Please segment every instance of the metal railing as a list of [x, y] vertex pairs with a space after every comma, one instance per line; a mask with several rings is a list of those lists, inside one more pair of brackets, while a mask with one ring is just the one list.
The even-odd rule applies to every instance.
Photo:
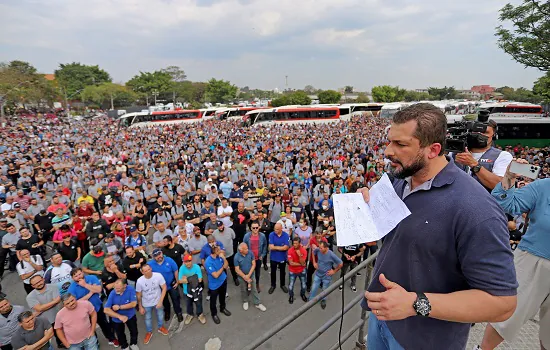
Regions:
[[[316, 296], [303, 305], [243, 349], [246, 350], [252, 350], [256, 349], [300, 317], [314, 306], [321, 300], [336, 290], [342, 283], [342, 278], [338, 278], [338, 280]], [[341, 337], [341, 344], [345, 343], [353, 334], [359, 330], [356, 346], [365, 350], [365, 324], [368, 317], [367, 311], [361, 308], [361, 316], [359, 321]], [[305, 349], [315, 341], [315, 340], [343, 317], [342, 312], [338, 312], [295, 348], [301, 350]], [[344, 275], [344, 282], [350, 279], [358, 272], [368, 266], [367, 273], [365, 277], [365, 285], [363, 290], [366, 290], [372, 277], [372, 263], [378, 254], [378, 251]], [[362, 292], [345, 306], [343, 310], [345, 314], [355, 306], [360, 303], [363, 297]], [[339, 347], [338, 342], [329, 349], [333, 350]]]

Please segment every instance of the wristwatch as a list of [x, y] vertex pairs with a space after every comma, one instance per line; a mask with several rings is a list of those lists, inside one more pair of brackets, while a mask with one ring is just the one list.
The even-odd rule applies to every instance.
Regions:
[[480, 170], [482, 166], [479, 164], [471, 168], [472, 173], [477, 174]]
[[418, 316], [428, 317], [431, 311], [431, 305], [428, 299], [425, 294], [420, 292], [416, 292], [417, 296], [417, 299], [413, 302], [413, 307]]

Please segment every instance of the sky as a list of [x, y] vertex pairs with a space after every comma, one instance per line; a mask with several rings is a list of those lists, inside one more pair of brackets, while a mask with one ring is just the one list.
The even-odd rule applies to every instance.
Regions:
[[426, 88], [430, 86], [453, 86], [458, 89], [468, 89], [475, 85], [507, 86], [532, 88], [534, 81], [543, 75], [539, 70], [523, 67], [498, 47], [494, 28], [499, 25], [498, 12], [507, 2], [517, 3], [521, 0], [199, 0], [1, 0], [0, 45], [0, 61], [21, 60], [30, 62], [42, 73], [53, 73], [60, 63], [78, 62], [97, 65], [109, 72], [115, 82], [125, 82], [141, 71], [153, 71], [172, 65], [182, 67], [191, 81], [205, 81], [212, 78], [229, 80], [238, 86], [263, 89], [286, 88], [300, 89], [308, 85], [321, 89], [335, 89], [350, 85], [357, 91], [366, 91], [377, 85], [396, 85], [409, 89]]

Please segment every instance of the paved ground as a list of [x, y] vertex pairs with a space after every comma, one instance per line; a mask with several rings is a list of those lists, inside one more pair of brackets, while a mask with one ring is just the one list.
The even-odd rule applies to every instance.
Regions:
[[[296, 300], [292, 306], [288, 302], [288, 296], [278, 287], [272, 296], [267, 293], [269, 286], [269, 273], [262, 270], [261, 283], [262, 291], [260, 295], [262, 302], [268, 309], [265, 314], [251, 305], [248, 311], [243, 310], [239, 290], [231, 281], [228, 289], [230, 296], [226, 307], [234, 314], [230, 317], [220, 314], [221, 324], [217, 325], [211, 320], [208, 301], [204, 300], [204, 308], [207, 319], [206, 325], [201, 325], [196, 318], [190, 325], [177, 324], [177, 320], [172, 319], [169, 337], [154, 333], [151, 343], [145, 346], [142, 342], [145, 334], [143, 318], [138, 316], [139, 334], [139, 346], [143, 349], [204, 349], [209, 339], [217, 338], [221, 339], [221, 350], [237, 350], [242, 348], [303, 304], [301, 299]], [[341, 294], [337, 291], [329, 296], [327, 309], [323, 310], [317, 305], [284, 330], [260, 347], [260, 349], [281, 350], [293, 349], [334, 314], [340, 311], [341, 301]], [[499, 349], [527, 350], [541, 349], [538, 345], [538, 323], [535, 319], [524, 326], [519, 337], [513, 343], [500, 345]], [[2, 282], [3, 289], [12, 303], [26, 306], [25, 298], [26, 294], [16, 273], [6, 273]], [[308, 348], [313, 349], [327, 349], [338, 341], [338, 322], [320, 337]], [[359, 320], [360, 309], [357, 305], [345, 315], [342, 334]], [[467, 350], [472, 349], [475, 344], [479, 344], [483, 335], [484, 325], [476, 325], [472, 330]], [[344, 292], [346, 304], [357, 295], [350, 290], [348, 284]], [[356, 335], [343, 345], [342, 349], [354, 349]], [[98, 331], [102, 349], [110, 349], [100, 331]], [[358, 286], [363, 284], [364, 274], [358, 280]], [[299, 286], [295, 285], [295, 292], [299, 293]]]

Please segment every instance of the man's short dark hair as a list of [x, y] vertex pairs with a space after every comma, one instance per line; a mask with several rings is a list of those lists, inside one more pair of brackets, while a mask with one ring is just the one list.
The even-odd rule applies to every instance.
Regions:
[[21, 323], [25, 320], [33, 316], [32, 312], [30, 311], [24, 311], [18, 315], [17, 319], [19, 323]]
[[443, 155], [445, 147], [445, 142], [447, 131], [447, 120], [445, 114], [437, 107], [429, 103], [418, 103], [398, 111], [393, 117], [392, 122], [396, 124], [402, 124], [413, 120], [418, 123], [414, 132], [414, 136], [419, 140], [421, 147], [426, 147], [434, 143], [438, 143], [442, 145], [439, 155]]
[[328, 243], [324, 241], [320, 241], [319, 243], [319, 247], [321, 247], [325, 248], [329, 247]]

